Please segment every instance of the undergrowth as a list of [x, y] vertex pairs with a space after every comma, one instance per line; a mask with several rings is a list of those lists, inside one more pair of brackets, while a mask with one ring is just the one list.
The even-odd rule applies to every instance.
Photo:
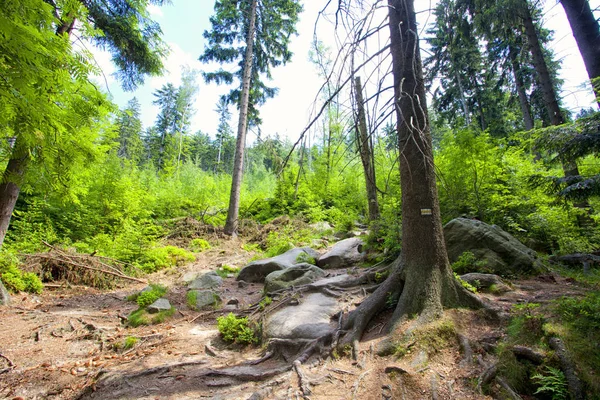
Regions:
[[38, 276], [31, 272], [24, 272], [19, 267], [20, 264], [18, 258], [13, 254], [6, 252], [2, 252], [0, 255], [0, 278], [7, 289], [13, 293], [24, 292], [34, 293], [38, 294], [42, 292], [44, 285]]
[[232, 313], [230, 313], [226, 316], [222, 316], [217, 318], [218, 329], [221, 334], [224, 341], [245, 345], [246, 344], [258, 343], [258, 339], [255, 334], [254, 330], [249, 326], [248, 317], [237, 317]]

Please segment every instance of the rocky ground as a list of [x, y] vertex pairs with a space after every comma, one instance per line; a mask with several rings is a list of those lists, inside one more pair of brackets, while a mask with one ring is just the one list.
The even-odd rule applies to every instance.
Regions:
[[[467, 337], [471, 343], [500, 340], [504, 333], [502, 324], [485, 319], [479, 311], [449, 310], [445, 319], [452, 320], [459, 335], [426, 350], [409, 351], [402, 358], [376, 356], [374, 347], [385, 335], [388, 314], [383, 313], [374, 318], [360, 345], [360, 352], [356, 360], [344, 354], [323, 355], [324, 359], [309, 362], [294, 368], [282, 358], [273, 358], [254, 365], [248, 361], [260, 359], [266, 352], [264, 347], [229, 345], [220, 339], [216, 326], [216, 317], [232, 312], [243, 314], [262, 298], [263, 284], [253, 282], [240, 288], [234, 277], [226, 278], [220, 292], [225, 307], [198, 312], [188, 309], [185, 296], [187, 289], [182, 280], [186, 274], [213, 271], [219, 265], [244, 266], [253, 255], [242, 250], [238, 241], [222, 241], [219, 246], [200, 254], [196, 262], [179, 269], [161, 272], [147, 277], [149, 282], [160, 283], [169, 287], [168, 298], [177, 311], [171, 318], [156, 326], [124, 327], [123, 320], [137, 306], [125, 298], [143, 289], [146, 284], [134, 283], [109, 291], [79, 286], [61, 286], [48, 288], [40, 295], [19, 294], [13, 297], [11, 305], [0, 307], [0, 399], [73, 399], [77, 398], [110, 399], [293, 399], [300, 398], [323, 399], [486, 399], [477, 388], [477, 381], [486, 369], [488, 360], [474, 347], [474, 356], [465, 358], [458, 337]], [[530, 302], [543, 303], [564, 295], [572, 295], [579, 290], [573, 282], [554, 275], [545, 275], [532, 279], [511, 282], [514, 290], [500, 295], [483, 294], [495, 307], [508, 311], [514, 303]], [[359, 290], [346, 295], [341, 299], [350, 309], [360, 302], [366, 293]], [[123, 345], [130, 336], [140, 339], [130, 349]], [[331, 275], [343, 274], [347, 270], [334, 269], [326, 271]], [[213, 373], [226, 366], [229, 375]]]

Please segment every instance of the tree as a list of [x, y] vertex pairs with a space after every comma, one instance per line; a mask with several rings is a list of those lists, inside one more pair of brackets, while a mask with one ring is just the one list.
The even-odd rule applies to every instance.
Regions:
[[380, 216], [379, 206], [378, 202], [376, 180], [374, 162], [374, 156], [371, 136], [368, 131], [364, 101], [362, 91], [363, 91], [360, 77], [356, 77], [354, 90], [355, 92], [355, 99], [357, 110], [357, 121], [356, 125], [358, 149], [363, 166], [366, 184], [369, 215], [369, 220], [373, 222], [378, 220]]
[[413, 0], [388, 0], [389, 21], [397, 127], [400, 150], [400, 167], [402, 198], [402, 253], [394, 263], [394, 268], [386, 281], [349, 316], [343, 328], [349, 332], [340, 343], [353, 343], [358, 340], [373, 315], [385, 305], [386, 299], [390, 294], [398, 300], [390, 325], [392, 329], [401, 321], [414, 314], [420, 315], [417, 323], [423, 323], [438, 317], [445, 307], [462, 306], [482, 307], [481, 301], [461, 286], [453, 276], [446, 252], [437, 193], [430, 128], [428, 116], [414, 5]]
[[[106, 110], [106, 99], [87, 79], [94, 65], [88, 52], [75, 52], [71, 45], [69, 35], [79, 20], [85, 36], [110, 50], [118, 67], [118, 74], [125, 88], [133, 88], [148, 74], [158, 74], [162, 69], [161, 58], [165, 51], [158, 26], [147, 17], [147, 1], [131, 3], [124, 0], [92, 1], [87, 2], [27, 0], [19, 2], [2, 0], [0, 18], [1, 52], [0, 73], [4, 78], [1, 84], [2, 138], [11, 138], [7, 165], [0, 184], [0, 246], [3, 241], [30, 162], [63, 167], [78, 156], [90, 156], [93, 136], [78, 134], [82, 129], [95, 123]], [[162, 4], [163, 0], [155, 0], [154, 4]], [[68, 148], [76, 144], [80, 149]], [[60, 178], [62, 174], [56, 173], [55, 177]]]
[[584, 61], [589, 78], [592, 82], [599, 106], [600, 106], [600, 88], [594, 80], [600, 76], [600, 30], [598, 21], [595, 17], [590, 7], [588, 0], [560, 0], [564, 9], [580, 52]]
[[[231, 235], [236, 234], [240, 199], [246, 133], [248, 122], [258, 125], [260, 121], [257, 107], [276, 94], [276, 89], [268, 87], [262, 81], [261, 74], [265, 75], [267, 79], [271, 78], [270, 68], [289, 62], [292, 54], [288, 49], [291, 34], [296, 33], [295, 26], [302, 8], [298, 0], [217, 0], [215, 4], [215, 14], [210, 18], [212, 29], [204, 32], [204, 37], [208, 40], [208, 44], [200, 58], [201, 62], [238, 63], [239, 69], [234, 73], [221, 69], [215, 72], [204, 72], [203, 76], [207, 82], [232, 84], [235, 77], [240, 81], [240, 86], [231, 90], [224, 98], [230, 103], [238, 104], [239, 112], [236, 147], [228, 214], [225, 226], [225, 233]], [[237, 43], [244, 43], [240, 48]]]
[[135, 97], [129, 101], [125, 110], [121, 111], [117, 121], [118, 139], [117, 137], [118, 144], [117, 155], [121, 158], [130, 160], [135, 164], [139, 165], [142, 161], [144, 157], [144, 144], [142, 138], [142, 123], [140, 117], [140, 103]]

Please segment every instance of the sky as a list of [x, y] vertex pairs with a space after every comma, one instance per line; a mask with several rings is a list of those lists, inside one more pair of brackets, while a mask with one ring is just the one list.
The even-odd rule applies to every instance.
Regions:
[[[152, 6], [149, 10], [153, 18], [160, 24], [164, 34], [163, 38], [172, 50], [165, 61], [166, 72], [164, 76], [147, 78], [145, 84], [134, 92], [123, 92], [112, 74], [115, 68], [110, 61], [110, 55], [97, 49], [93, 51], [96, 61], [103, 73], [97, 79], [119, 107], [124, 108], [128, 101], [135, 96], [141, 102], [143, 126], [147, 128], [154, 124], [158, 108], [152, 104], [153, 92], [167, 83], [180, 84], [183, 66], [198, 71], [214, 71], [218, 66], [199, 63], [198, 58], [204, 50], [203, 32], [210, 29], [209, 17], [213, 14], [213, 0], [172, 0], [173, 4], [161, 7]], [[290, 47], [294, 55], [291, 63], [273, 69], [273, 85], [279, 88], [279, 94], [261, 107], [260, 111], [263, 122], [261, 132], [263, 136], [278, 134], [295, 142], [315, 111], [315, 99], [322, 82], [308, 56], [318, 13], [325, 1], [303, 1], [304, 9], [297, 27], [299, 35], [293, 38]], [[560, 76], [564, 81], [562, 96], [565, 106], [575, 113], [580, 109], [595, 106], [594, 98], [587, 82], [587, 74], [562, 7], [556, 0], [546, 0], [544, 10], [544, 26], [555, 31], [551, 47], [563, 63]], [[200, 75], [198, 79], [199, 89], [195, 101], [195, 112], [191, 125], [191, 132], [201, 131], [214, 137], [218, 122], [218, 116], [215, 110], [220, 95], [228, 92], [228, 87], [204, 83]], [[421, 29], [434, 18], [427, 10], [435, 7], [437, 0], [416, 0], [415, 5]], [[319, 39], [331, 47], [335, 47], [330, 26], [321, 20], [319, 24]], [[232, 108], [231, 127], [237, 126], [238, 111]], [[591, 9], [600, 7], [600, 0], [590, 0]], [[249, 142], [255, 141], [257, 133], [251, 130], [248, 134]]]

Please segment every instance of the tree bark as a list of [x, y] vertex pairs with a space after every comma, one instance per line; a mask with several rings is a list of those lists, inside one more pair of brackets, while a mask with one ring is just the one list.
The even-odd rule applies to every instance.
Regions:
[[358, 146], [363, 166], [365, 178], [368, 203], [369, 221], [375, 221], [379, 219], [380, 214], [377, 196], [376, 178], [374, 164], [372, 147], [369, 133], [368, 132], [364, 102], [362, 91], [362, 86], [360, 77], [355, 77], [355, 99], [357, 106], [358, 115], [357, 116]]
[[28, 153], [22, 144], [22, 140], [17, 140], [14, 145], [11, 157], [3, 174], [0, 186], [0, 248], [4, 241], [17, 200], [19, 195], [22, 182], [29, 159]]
[[424, 83], [413, 0], [388, 0], [394, 85], [400, 154], [400, 166], [402, 201], [402, 271], [405, 284], [396, 309], [392, 318], [394, 324], [413, 314], [420, 314], [420, 320], [425, 321], [437, 318], [443, 309], [443, 305], [456, 305], [469, 296], [462, 296], [451, 271], [445, 247], [436, 184], [430, 127], [428, 118]]
[[534, 128], [533, 118], [531, 113], [531, 109], [530, 105], [525, 88], [521, 71], [521, 67], [518, 60], [517, 55], [517, 50], [512, 46], [510, 46], [509, 55], [511, 62], [512, 69], [515, 81], [515, 84], [519, 99], [520, 105], [521, 110], [523, 115], [525, 128], [528, 131]]
[[240, 112], [238, 126], [238, 131], [232, 178], [232, 183], [227, 217], [224, 232], [229, 235], [234, 235], [237, 233], [240, 198], [243, 169], [243, 165], [246, 137], [248, 115], [249, 97], [253, 59], [253, 45], [255, 29], [257, 6], [257, 0], [252, 0], [249, 18], [250, 18], [246, 42], [246, 49], [245, 53], [241, 95], [240, 104]]
[[[584, 62], [590, 80], [600, 77], [600, 29], [598, 21], [595, 17], [590, 7], [588, 0], [560, 0], [565, 11], [575, 39]], [[592, 83], [599, 107], [600, 105], [600, 84], [592, 82]]]

